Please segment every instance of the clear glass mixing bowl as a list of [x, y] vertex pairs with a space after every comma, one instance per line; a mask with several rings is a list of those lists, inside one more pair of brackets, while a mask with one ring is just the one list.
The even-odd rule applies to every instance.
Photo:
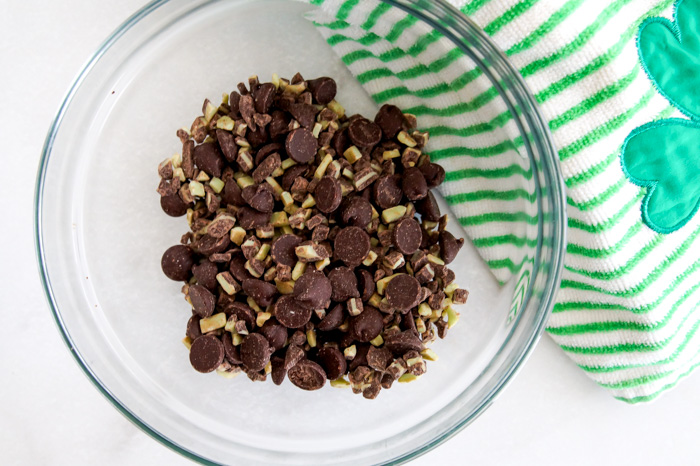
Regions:
[[[156, 192], [158, 161], [181, 149], [173, 131], [191, 122], [206, 95], [213, 100], [255, 72], [262, 78], [272, 75], [334, 76], [340, 85], [338, 99], [352, 113], [374, 114], [377, 107], [303, 13], [318, 7], [290, 0], [160, 1], [145, 6], [110, 36], [81, 72], [66, 97], [49, 132], [39, 170], [36, 197], [36, 238], [39, 263], [49, 304], [68, 347], [89, 378], [115, 407], [153, 438], [188, 457], [205, 463], [342, 464], [400, 463], [427, 451], [461, 430], [488, 406], [528, 355], [543, 330], [558, 284], [565, 241], [563, 190], [556, 157], [547, 128], [521, 78], [485, 35], [469, 20], [443, 1], [399, 0], [388, 2], [419, 20], [402, 33], [410, 36], [438, 31], [465, 53], [464, 70], [479, 68], [484, 77], [469, 84], [475, 96], [493, 87], [498, 91], [489, 111], [507, 111], [509, 123], [493, 129], [498, 138], [515, 143], [511, 161], [523, 169], [517, 186], [531, 193], [519, 210], [532, 211], [532, 221], [513, 226], [516, 235], [532, 239], [511, 245], [512, 275], [500, 285], [472, 245], [466, 245], [454, 267], [458, 281], [472, 292], [458, 325], [432, 347], [441, 356], [416, 383], [396, 385], [372, 402], [331, 386], [317, 392], [304, 392], [292, 386], [250, 382], [245, 376], [231, 380], [193, 372], [181, 341], [189, 311], [177, 285], [161, 276], [160, 256], [187, 229], [182, 218], [171, 219], [161, 213]], [[464, 236], [457, 221], [449, 228]], [[469, 168], [472, 158], [458, 162]], [[449, 171], [457, 162], [445, 160]]]

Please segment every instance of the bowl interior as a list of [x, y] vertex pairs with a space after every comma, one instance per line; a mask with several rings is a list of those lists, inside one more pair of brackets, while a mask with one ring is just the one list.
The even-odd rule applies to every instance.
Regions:
[[[519, 309], [511, 310], [518, 277], [516, 273], [501, 285], [469, 241], [452, 267], [460, 285], [470, 290], [469, 303], [461, 308], [461, 322], [432, 346], [441, 360], [429, 364], [427, 374], [412, 384], [397, 384], [373, 402], [329, 386], [318, 392], [303, 392], [286, 381], [280, 388], [270, 383], [252, 383], [244, 375], [232, 380], [193, 371], [181, 341], [190, 311], [177, 284], [164, 278], [160, 269], [160, 256], [188, 229], [184, 218], [168, 218], [158, 204], [156, 164], [181, 149], [174, 130], [191, 124], [206, 96], [215, 102], [254, 72], [264, 79], [275, 73], [289, 77], [299, 70], [306, 77], [329, 75], [338, 80], [338, 99], [350, 113], [374, 114], [378, 107], [303, 13], [312, 8], [304, 3], [278, 0], [221, 2], [170, 2], [151, 6], [107, 48], [83, 78], [68, 107], [63, 110], [60, 130], [51, 140], [38, 197], [40, 249], [47, 285], [63, 331], [81, 363], [116, 405], [152, 434], [181, 451], [205, 461], [339, 464], [389, 461], [425, 447], [480, 411], [526, 349], [541, 326], [542, 310], [532, 283]], [[540, 261], [542, 251], [523, 245], [515, 256]], [[498, 136], [511, 141], [522, 136], [516, 125], [505, 125]], [[543, 237], [542, 224], [521, 226], [526, 236]], [[527, 158], [514, 150], [512, 158], [535, 172]], [[466, 236], [458, 222], [452, 220], [448, 228], [460, 236]], [[528, 190], [538, 193], [537, 175], [525, 183]], [[501, 97], [486, 112], [507, 108]], [[522, 209], [538, 209], [530, 203]], [[449, 209], [441, 199], [443, 213]]]

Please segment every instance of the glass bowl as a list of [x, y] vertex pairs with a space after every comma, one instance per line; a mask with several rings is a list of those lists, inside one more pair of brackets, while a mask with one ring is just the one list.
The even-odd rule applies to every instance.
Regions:
[[[513, 145], [503, 156], [510, 166], [518, 165], [521, 176], [499, 181], [530, 193], [516, 199], [517, 211], [531, 212], [530, 221], [512, 222], [512, 237], [527, 238], [505, 245], [509, 260], [506, 272], [490, 259], [499, 282], [469, 240], [454, 265], [457, 281], [471, 293], [458, 325], [432, 346], [441, 360], [429, 363], [427, 374], [411, 384], [397, 384], [372, 401], [329, 386], [317, 392], [304, 392], [289, 384], [253, 383], [243, 376], [232, 380], [193, 371], [181, 341], [189, 312], [178, 285], [162, 277], [160, 256], [187, 229], [183, 218], [169, 218], [159, 210], [156, 165], [181, 147], [173, 133], [198, 115], [204, 96], [214, 99], [254, 73], [264, 78], [276, 73], [289, 77], [299, 70], [305, 77], [332, 75], [339, 83], [338, 99], [350, 113], [373, 115], [378, 107], [304, 14], [317, 8], [306, 3], [278, 0], [172, 0], [149, 3], [111, 35], [84, 68], [69, 91], [47, 136], [38, 176], [36, 196], [36, 238], [39, 263], [49, 304], [68, 347], [88, 377], [113, 405], [145, 432], [183, 455], [204, 463], [342, 464], [401, 463], [422, 454], [458, 432], [487, 408], [525, 359], [542, 332], [557, 289], [565, 241], [564, 197], [556, 154], [542, 118], [521, 78], [484, 34], [463, 15], [443, 1], [397, 0], [388, 3], [415, 18], [402, 37], [414, 40], [437, 31], [463, 51], [463, 59], [448, 70], [466, 72], [477, 69], [482, 76], [468, 85], [474, 96], [495, 88], [495, 97], [472, 117], [505, 113], [508, 123], [494, 126], [492, 135]], [[441, 161], [449, 172], [446, 193], [486, 179], [453, 175], [484, 166], [484, 159], [466, 155]], [[478, 226], [462, 221], [470, 234], [501, 228], [513, 209], [493, 200]], [[455, 206], [461, 220], [485, 204]], [[449, 228], [464, 237], [460, 222], [451, 221]]]

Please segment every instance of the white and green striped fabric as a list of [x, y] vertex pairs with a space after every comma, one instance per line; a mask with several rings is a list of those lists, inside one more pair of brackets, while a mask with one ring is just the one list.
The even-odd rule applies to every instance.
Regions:
[[[505, 53], [526, 80], [550, 126], [559, 155], [567, 189], [569, 229], [565, 269], [558, 300], [549, 323], [548, 333], [588, 375], [618, 398], [631, 403], [650, 400], [678, 382], [700, 364], [700, 252], [700, 214], [677, 232], [666, 235], [657, 234], [641, 222], [640, 205], [645, 191], [626, 180], [619, 162], [620, 146], [632, 129], [652, 120], [672, 116], [681, 117], [655, 89], [640, 67], [635, 41], [638, 26], [648, 16], [672, 17], [672, 0], [475, 0], [450, 2], [477, 23]], [[503, 282], [527, 269], [527, 257], [518, 256], [521, 246], [534, 243], [535, 213], [526, 164], [518, 154], [518, 140], [499, 140], [513, 121], [482, 73], [453, 44], [406, 13], [376, 0], [311, 0], [317, 7], [309, 17], [377, 103], [390, 102], [419, 117], [420, 127], [431, 132], [429, 151], [449, 172], [441, 191], [496, 277]]]

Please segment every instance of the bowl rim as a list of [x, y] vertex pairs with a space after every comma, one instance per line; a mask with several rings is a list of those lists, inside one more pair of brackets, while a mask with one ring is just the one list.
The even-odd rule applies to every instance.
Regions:
[[[516, 97], [531, 108], [532, 112], [522, 114], [530, 126], [539, 132], [542, 139], [538, 143], [542, 158], [541, 162], [545, 167], [543, 174], [546, 178], [552, 201], [552, 233], [551, 266], [541, 293], [541, 305], [538, 311], [534, 329], [519, 355], [475, 410], [450, 429], [420, 446], [382, 463], [395, 465], [405, 463], [425, 454], [456, 435], [477, 418], [488, 408], [522, 367], [542, 335], [554, 304], [554, 300], [559, 289], [566, 243], [567, 221], [565, 206], [565, 185], [550, 131], [532, 94], [519, 72], [480, 27], [446, 0], [432, 0], [430, 7], [451, 15], [451, 26], [467, 31], [489, 49], [490, 56], [507, 69], [517, 92]], [[171, 0], [152, 0], [121, 23], [102, 43], [82, 67], [67, 90], [47, 132], [37, 170], [34, 201], [34, 247], [43, 290], [55, 323], [63, 340], [79, 367], [94, 386], [122, 415], [150, 437], [179, 454], [198, 463], [210, 465], [219, 464], [183, 447], [144, 422], [126, 406], [100, 381], [75, 345], [63, 320], [52, 288], [44, 252], [41, 206], [49, 158], [57, 135], [66, 112], [85, 78], [109, 48], [137, 23]], [[447, 36], [478, 63], [479, 59], [460, 46], [455, 34], [419, 10], [427, 6], [425, 0], [378, 0], [412, 14]], [[530, 299], [530, 289], [520, 305], [525, 306]], [[538, 237], [542, 238], [541, 221]]]

